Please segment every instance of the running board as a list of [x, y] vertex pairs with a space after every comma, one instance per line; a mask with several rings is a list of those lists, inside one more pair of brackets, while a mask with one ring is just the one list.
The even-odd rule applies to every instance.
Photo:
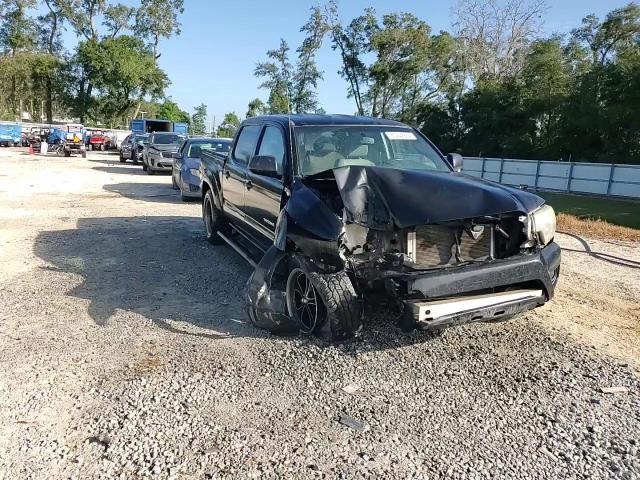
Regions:
[[404, 303], [409, 307], [414, 319], [419, 322], [436, 322], [440, 319], [491, 308], [497, 308], [502, 305], [506, 306], [514, 303], [539, 299], [544, 303], [542, 290], [518, 290], [491, 294], [471, 296], [464, 296], [440, 300], [430, 301], [408, 301]]
[[257, 267], [257, 263], [251, 259], [243, 249], [235, 242], [229, 238], [219, 231], [218, 230], [217, 235], [222, 239], [244, 259], [253, 267], [255, 268]]

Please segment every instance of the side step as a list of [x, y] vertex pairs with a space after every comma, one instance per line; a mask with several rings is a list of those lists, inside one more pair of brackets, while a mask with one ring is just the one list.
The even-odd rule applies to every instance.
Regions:
[[229, 238], [219, 231], [218, 230], [217, 235], [223, 240], [249, 263], [252, 267], [257, 268], [257, 263], [249, 257], [247, 253], [235, 242]]
[[535, 290], [520, 290], [472, 296], [464, 296], [440, 300], [430, 301], [409, 301], [405, 302], [414, 319], [419, 322], [436, 322], [440, 319], [453, 317], [457, 315], [490, 309], [530, 300], [539, 300], [544, 303], [542, 290]]

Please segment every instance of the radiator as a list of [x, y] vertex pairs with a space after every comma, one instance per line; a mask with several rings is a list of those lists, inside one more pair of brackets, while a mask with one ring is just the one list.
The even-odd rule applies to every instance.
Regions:
[[491, 226], [475, 226], [473, 232], [470, 233], [464, 229], [435, 225], [418, 227], [415, 231], [408, 233], [407, 255], [420, 267], [427, 268], [448, 265], [454, 265], [462, 261], [482, 260], [491, 258], [493, 252], [492, 246], [493, 238]]

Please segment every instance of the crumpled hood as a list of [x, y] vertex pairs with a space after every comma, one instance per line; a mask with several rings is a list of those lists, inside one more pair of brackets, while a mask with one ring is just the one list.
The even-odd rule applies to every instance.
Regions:
[[516, 212], [528, 213], [544, 204], [544, 200], [531, 193], [454, 172], [437, 172], [362, 166], [347, 166], [332, 170], [345, 208], [346, 220], [372, 228], [386, 228], [392, 225], [403, 228], [470, 218]]

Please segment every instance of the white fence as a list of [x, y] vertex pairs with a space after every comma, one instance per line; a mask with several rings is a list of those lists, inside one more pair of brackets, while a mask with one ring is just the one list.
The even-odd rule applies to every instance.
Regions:
[[517, 186], [524, 185], [533, 190], [540, 190], [635, 198], [640, 198], [640, 165], [565, 162], [553, 161], [465, 157], [463, 168], [464, 173], [496, 182]]

